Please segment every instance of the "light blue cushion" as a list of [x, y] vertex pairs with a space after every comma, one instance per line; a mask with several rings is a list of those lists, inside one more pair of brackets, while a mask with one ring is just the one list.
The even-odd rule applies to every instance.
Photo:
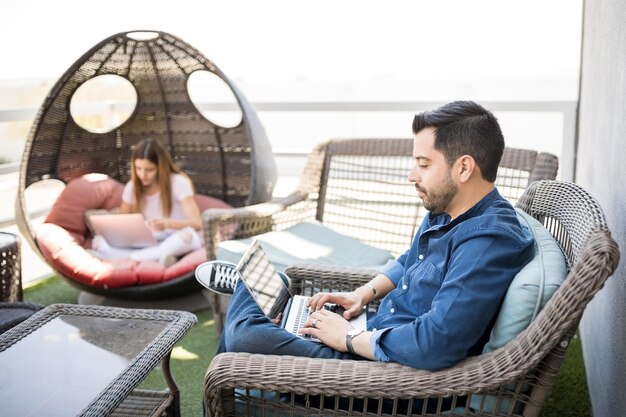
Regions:
[[520, 209], [516, 209], [520, 223], [530, 229], [535, 239], [535, 256], [514, 278], [507, 292], [489, 340], [484, 349], [485, 352], [493, 351], [503, 346], [527, 328], [564, 280], [567, 274], [567, 268], [564, 256], [557, 242], [548, 230], [537, 220]]
[[[388, 252], [363, 243], [355, 239], [336, 232], [317, 221], [305, 221], [282, 231], [270, 232], [254, 237], [261, 242], [264, 250], [274, 266], [279, 271], [283, 271], [290, 265], [298, 262], [309, 261], [333, 265], [360, 267], [379, 267], [394, 257]], [[252, 238], [247, 239], [224, 241], [219, 244], [217, 254], [219, 260], [237, 263], [251, 242]]]
[[[551, 233], [537, 220], [520, 209], [516, 209], [520, 223], [531, 230], [535, 240], [535, 256], [515, 277], [510, 285], [491, 333], [489, 341], [485, 346], [483, 352], [493, 351], [505, 345], [523, 331], [536, 317], [539, 312], [563, 282], [567, 274], [567, 267], [563, 253]], [[483, 410], [491, 413], [496, 408], [496, 398], [491, 396], [473, 395], [471, 401], [471, 407], [477, 411], [484, 399]], [[501, 413], [509, 409], [510, 400], [501, 400], [498, 408]]]

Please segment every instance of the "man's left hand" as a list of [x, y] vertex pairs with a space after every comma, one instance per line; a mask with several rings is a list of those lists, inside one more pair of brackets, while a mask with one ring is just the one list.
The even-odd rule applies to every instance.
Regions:
[[337, 314], [324, 309], [313, 312], [300, 330], [300, 334], [308, 334], [316, 337], [324, 344], [340, 352], [346, 352], [346, 333], [354, 328], [349, 322], [341, 316]]

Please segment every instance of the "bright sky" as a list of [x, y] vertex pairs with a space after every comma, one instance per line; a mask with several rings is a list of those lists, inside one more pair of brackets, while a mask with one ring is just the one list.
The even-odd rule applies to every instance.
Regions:
[[199, 0], [113, 0], [97, 3], [74, 0], [0, 0], [3, 17], [0, 27], [3, 53], [0, 59], [0, 79], [41, 77], [57, 78], [89, 48], [115, 33], [132, 30], [161, 30], [177, 36], [198, 49], [233, 79], [248, 82], [289, 81], [293, 80], [355, 82], [383, 79], [405, 80], [486, 78], [491, 79], [577, 79], [579, 67], [582, 0], [537, 0], [515, 1], [487, 0], [398, 1], [340, 0], [296, 1], [288, 0]]

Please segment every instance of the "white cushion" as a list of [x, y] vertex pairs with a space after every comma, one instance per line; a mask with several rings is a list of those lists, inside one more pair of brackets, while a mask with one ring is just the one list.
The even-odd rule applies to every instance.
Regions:
[[[254, 237], [262, 243], [263, 249], [278, 271], [283, 271], [290, 265], [298, 262], [309, 261], [332, 265], [359, 267], [379, 267], [394, 257], [388, 252], [363, 243], [356, 239], [341, 234], [316, 221], [306, 221], [295, 225], [283, 231], [269, 232]], [[219, 244], [217, 254], [219, 260], [237, 263], [251, 242], [252, 238], [247, 239], [224, 241]]]

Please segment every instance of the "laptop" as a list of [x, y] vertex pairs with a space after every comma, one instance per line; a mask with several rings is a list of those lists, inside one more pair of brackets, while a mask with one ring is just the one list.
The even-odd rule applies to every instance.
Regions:
[[[311, 312], [307, 304], [309, 297], [291, 294], [285, 282], [276, 270], [263, 250], [258, 240], [254, 240], [243, 255], [236, 268], [240, 274], [242, 281], [247, 288], [258, 305], [268, 318], [276, 319], [282, 311], [280, 326], [294, 334], [303, 338], [319, 342], [318, 338], [300, 334], [299, 330], [307, 320]], [[357, 329], [367, 330], [367, 315], [363, 313], [350, 320], [350, 324]], [[342, 307], [332, 304], [326, 304], [326, 308], [341, 315], [343, 311]]]
[[136, 248], [141, 248], [156, 245], [158, 242], [150, 229], [146, 225], [144, 216], [140, 213], [132, 213], [128, 214], [93, 214], [89, 216], [88, 220], [93, 233], [102, 235], [110, 245], [117, 247]]

